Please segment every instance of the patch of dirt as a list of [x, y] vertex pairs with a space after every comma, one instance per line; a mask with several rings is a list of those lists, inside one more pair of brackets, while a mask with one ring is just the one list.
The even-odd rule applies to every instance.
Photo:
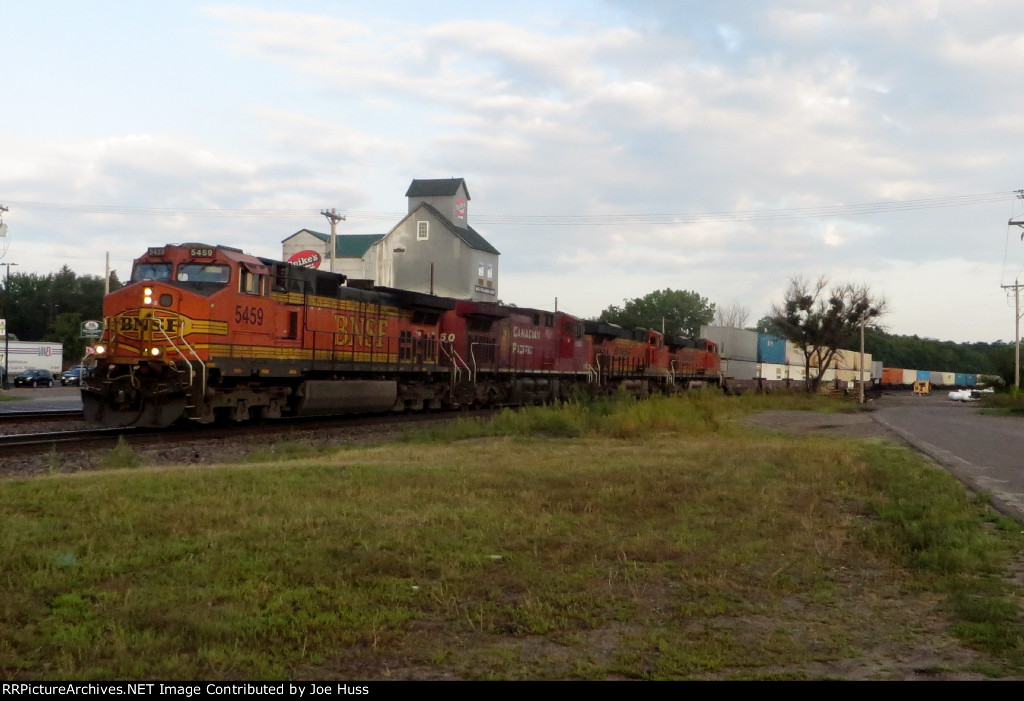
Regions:
[[846, 438], [885, 438], [900, 441], [900, 437], [872, 419], [869, 411], [845, 414], [839, 413], [828, 414], [809, 411], [787, 410], [768, 410], [746, 418], [747, 425], [796, 435], [817, 435]]

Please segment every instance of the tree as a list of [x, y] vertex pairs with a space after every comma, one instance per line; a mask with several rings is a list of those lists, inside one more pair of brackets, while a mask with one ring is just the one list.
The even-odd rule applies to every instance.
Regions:
[[640, 328], [660, 330], [664, 327], [666, 333], [674, 335], [680, 334], [692, 338], [698, 337], [700, 327], [710, 323], [714, 317], [715, 306], [695, 292], [666, 289], [653, 292], [643, 297], [625, 301], [622, 307], [611, 305], [600, 314], [599, 321], [615, 324], [630, 329]]
[[[81, 337], [81, 321], [86, 320], [101, 320], [104, 291], [104, 279], [100, 276], [77, 276], [66, 264], [58, 272], [42, 276], [36, 274], [14, 273], [0, 281], [8, 287], [0, 295], [8, 328], [14, 336], [26, 341], [58, 341], [64, 344], [64, 362], [77, 362], [84, 353], [85, 342]], [[111, 289], [117, 289], [120, 285], [115, 273], [111, 273]]]
[[771, 335], [780, 338], [784, 338], [784, 333], [778, 326], [774, 318], [771, 315], [760, 318], [754, 328], [758, 333]]
[[714, 324], [719, 326], [739, 328], [741, 329], [745, 327], [750, 316], [750, 312], [748, 308], [737, 302], [733, 302], [722, 306], [716, 306], [714, 317]]
[[861, 325], [877, 327], [877, 319], [886, 312], [885, 298], [875, 298], [866, 287], [846, 284], [829, 287], [828, 279], [821, 277], [814, 284], [798, 277], [791, 280], [782, 305], [772, 304], [771, 319], [784, 336], [804, 353], [807, 389], [810, 393], [817, 391], [825, 371], [830, 365], [838, 349], [847, 346], [857, 337]]

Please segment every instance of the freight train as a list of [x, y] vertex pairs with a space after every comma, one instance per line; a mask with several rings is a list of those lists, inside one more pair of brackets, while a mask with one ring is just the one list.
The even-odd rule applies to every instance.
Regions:
[[720, 382], [720, 357], [715, 343], [582, 320], [566, 313], [440, 297], [411, 291], [347, 285], [345, 276], [254, 256], [226, 246], [186, 243], [151, 248], [134, 262], [130, 283], [104, 298], [104, 335], [95, 348], [95, 364], [81, 388], [86, 419], [101, 425], [162, 427], [181, 421], [247, 420], [256, 418], [530, 404], [626, 390], [637, 396]]

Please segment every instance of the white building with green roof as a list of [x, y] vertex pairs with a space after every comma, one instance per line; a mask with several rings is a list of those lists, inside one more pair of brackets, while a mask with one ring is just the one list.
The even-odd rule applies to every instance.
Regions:
[[[468, 224], [470, 195], [463, 178], [413, 180], [407, 192], [408, 214], [386, 234], [358, 235], [336, 234], [334, 271], [345, 275], [350, 279], [372, 280], [375, 285], [476, 301], [498, 301], [499, 251]], [[331, 235], [303, 228], [282, 241], [283, 259], [297, 264], [330, 269], [328, 251]]]
[[[336, 234], [335, 261], [334, 271], [343, 274], [352, 279], [372, 279], [374, 274], [375, 261], [365, 259], [373, 244], [382, 239], [385, 234]], [[330, 270], [330, 257], [328, 251], [330, 240], [330, 233], [323, 233], [307, 229], [303, 229], [282, 240], [282, 259], [311, 267], [317, 267], [323, 270]], [[308, 252], [312, 252], [319, 256], [319, 261], [309, 260]]]

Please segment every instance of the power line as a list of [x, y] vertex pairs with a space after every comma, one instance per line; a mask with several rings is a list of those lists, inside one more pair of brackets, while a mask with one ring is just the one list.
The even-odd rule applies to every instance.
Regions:
[[[1020, 191], [1009, 191], [924, 199], [798, 208], [701, 212], [663, 213], [562, 215], [476, 214], [473, 218], [479, 223], [497, 225], [561, 226], [587, 226], [662, 225], [723, 222], [740, 222], [819, 218], [850, 217], [896, 212], [967, 206], [1012, 200]], [[318, 208], [275, 209], [271, 208], [211, 208], [155, 207], [64, 203], [5, 200], [12, 207], [25, 210], [107, 215], [206, 218], [286, 218], [315, 217], [321, 213]], [[407, 213], [358, 210], [340, 210], [350, 220], [382, 220], [393, 221]]]

